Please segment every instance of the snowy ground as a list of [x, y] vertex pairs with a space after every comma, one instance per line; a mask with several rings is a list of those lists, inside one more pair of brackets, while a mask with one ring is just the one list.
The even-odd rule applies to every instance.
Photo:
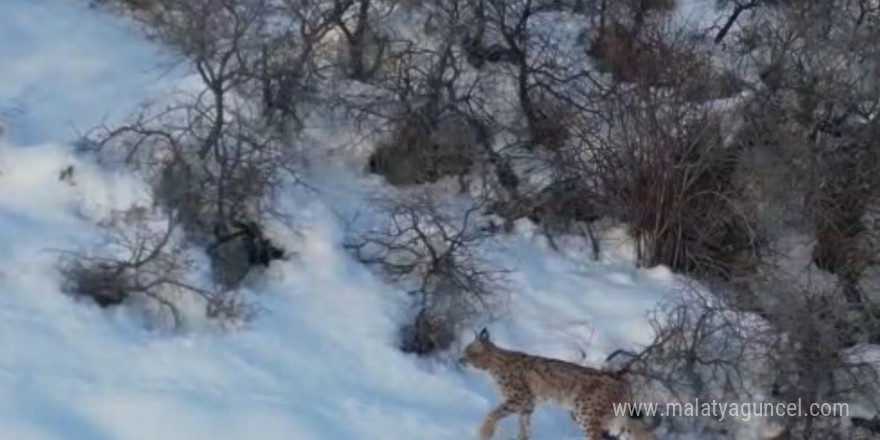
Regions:
[[[343, 226], [336, 214], [352, 210], [375, 180], [365, 183], [351, 170], [339, 169], [321, 181], [321, 193], [290, 193], [303, 235], [280, 237], [299, 257], [270, 267], [254, 295], [264, 312], [248, 329], [236, 332], [195, 331], [180, 335], [152, 332], [122, 311], [104, 311], [60, 294], [55, 251], [93, 242], [98, 235], [90, 220], [146, 197], [143, 187], [132, 177], [99, 169], [75, 156], [69, 143], [79, 130], [125, 117], [138, 102], [170, 88], [175, 79], [160, 48], [142, 39], [119, 19], [102, 15], [75, 0], [6, 0], [0, 19], [0, 117], [6, 133], [0, 144], [0, 351], [0, 438], [28, 440], [242, 439], [345, 440], [472, 439], [479, 420], [497, 399], [484, 376], [445, 365], [421, 362], [398, 352], [394, 346], [399, 294], [342, 252]], [[522, 225], [523, 232], [504, 242], [496, 257], [514, 271], [510, 301], [490, 328], [501, 345], [576, 361], [580, 350], [596, 365], [613, 349], [650, 339], [643, 313], [675, 290], [674, 278], [664, 269], [635, 270], [625, 240], [609, 240], [607, 260], [591, 264], [551, 252]], [[534, 419], [535, 438], [575, 439], [581, 436], [563, 412], [541, 408]], [[58, 180], [58, 173], [70, 163], [76, 166], [75, 186]], [[514, 419], [502, 425], [509, 436], [513, 431]]]

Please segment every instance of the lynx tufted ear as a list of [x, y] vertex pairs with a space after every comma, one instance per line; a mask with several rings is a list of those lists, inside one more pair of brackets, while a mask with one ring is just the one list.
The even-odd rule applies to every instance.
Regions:
[[486, 328], [483, 328], [480, 332], [478, 336], [478, 338], [482, 341], [488, 341], [490, 338], [490, 336]]

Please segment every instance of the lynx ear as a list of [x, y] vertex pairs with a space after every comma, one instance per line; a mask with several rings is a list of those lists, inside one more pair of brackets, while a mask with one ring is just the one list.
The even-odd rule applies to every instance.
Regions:
[[490, 338], [490, 336], [486, 328], [483, 328], [480, 332], [478, 336], [479, 339], [483, 341], [488, 341]]

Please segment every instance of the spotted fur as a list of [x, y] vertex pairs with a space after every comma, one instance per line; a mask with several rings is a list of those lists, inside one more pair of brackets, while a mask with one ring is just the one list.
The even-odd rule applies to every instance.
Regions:
[[599, 440], [614, 430], [618, 435], [635, 440], [653, 440], [654, 436], [651, 429], [657, 426], [648, 427], [629, 417], [615, 417], [612, 404], [627, 402], [631, 396], [630, 387], [622, 372], [599, 370], [560, 360], [537, 356], [502, 348], [492, 342], [487, 331], [483, 329], [476, 339], [467, 346], [461, 359], [462, 363], [484, 371], [492, 377], [502, 397], [502, 403], [486, 415], [480, 427], [479, 434], [481, 440], [489, 440], [494, 434], [498, 421], [509, 415], [519, 414], [519, 427], [518, 440], [527, 440], [531, 434], [530, 418], [536, 403], [545, 401], [558, 404], [568, 408], [574, 421], [587, 435], [587, 440]]

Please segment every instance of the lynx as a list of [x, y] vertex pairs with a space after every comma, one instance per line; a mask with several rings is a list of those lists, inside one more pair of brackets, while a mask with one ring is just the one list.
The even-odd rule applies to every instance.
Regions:
[[497, 422], [510, 414], [519, 414], [519, 427], [518, 440], [527, 440], [530, 435], [530, 416], [537, 402], [547, 401], [567, 407], [571, 412], [572, 418], [587, 435], [587, 440], [599, 440], [611, 433], [612, 429], [625, 438], [633, 440], [654, 440], [653, 430], [660, 423], [658, 418], [649, 426], [630, 416], [615, 416], [612, 403], [626, 403], [631, 396], [630, 386], [622, 371], [608, 371], [591, 368], [560, 360], [537, 356], [502, 348], [493, 343], [487, 330], [483, 329], [472, 343], [467, 345], [460, 363], [484, 371], [492, 377], [502, 397], [502, 403], [486, 415], [479, 431], [480, 440], [488, 440], [494, 435]]

